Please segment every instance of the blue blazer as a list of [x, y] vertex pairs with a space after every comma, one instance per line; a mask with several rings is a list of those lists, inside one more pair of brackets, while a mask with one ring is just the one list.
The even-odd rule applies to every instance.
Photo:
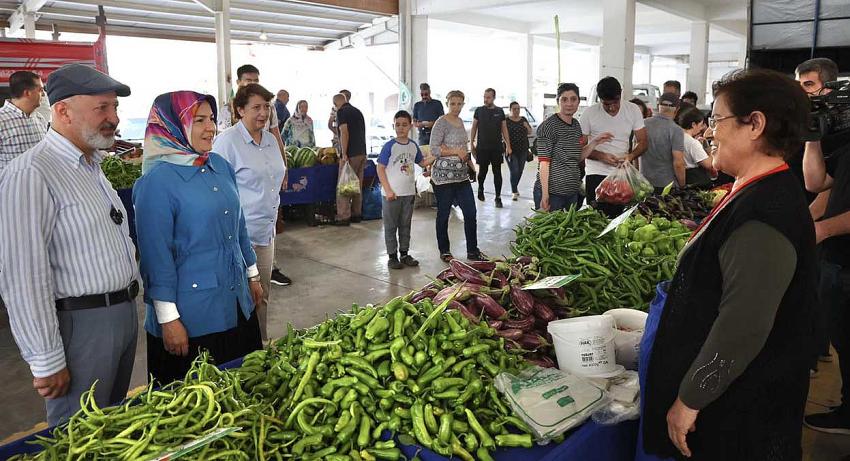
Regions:
[[247, 267], [256, 264], [256, 256], [252, 248], [241, 209], [234, 171], [228, 162], [219, 155], [211, 153], [206, 166], [185, 166], [162, 162], [158, 163], [135, 183], [133, 193], [140, 264], [146, 310], [145, 330], [154, 336], [161, 337], [162, 333], [153, 304], [153, 300], [176, 303], [180, 318], [190, 338], [229, 330], [237, 326], [236, 302], [245, 318], [249, 318], [254, 308], [247, 282]]

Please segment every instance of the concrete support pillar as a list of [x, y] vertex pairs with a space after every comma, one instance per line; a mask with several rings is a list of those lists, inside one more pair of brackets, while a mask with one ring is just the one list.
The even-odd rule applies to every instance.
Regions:
[[24, 16], [24, 22], [25, 38], [30, 39], [35, 39], [36, 21], [36, 17], [34, 12], [27, 12]]
[[525, 100], [520, 104], [525, 106], [531, 110], [533, 103], [533, 87], [534, 79], [533, 75], [534, 71], [534, 36], [530, 34], [526, 34], [522, 39], [525, 43], [526, 53], [524, 64], [521, 68], [521, 72], [525, 75]]
[[738, 67], [743, 68], [747, 67], [748, 46], [747, 39], [741, 40], [738, 52]]
[[697, 21], [691, 23], [691, 36], [689, 66], [687, 74], [687, 79], [686, 90], [695, 92], [699, 97], [699, 101], [707, 101], [706, 88], [708, 65], [709, 25], [706, 21]]
[[623, 88], [623, 97], [631, 100], [634, 57], [635, 35], [635, 20], [636, 0], [603, 0], [603, 26], [602, 43], [600, 49], [600, 78], [607, 76], [613, 76], [619, 80]]
[[400, 51], [399, 62], [399, 80], [402, 84], [399, 93], [399, 108], [410, 110], [417, 97], [419, 84], [428, 81], [428, 15], [412, 15], [412, 0], [399, 0], [399, 47]]
[[221, 0], [220, 7], [214, 12], [217, 61], [218, 103], [223, 104], [229, 102], [232, 83], [231, 46], [230, 29], [230, 0]]

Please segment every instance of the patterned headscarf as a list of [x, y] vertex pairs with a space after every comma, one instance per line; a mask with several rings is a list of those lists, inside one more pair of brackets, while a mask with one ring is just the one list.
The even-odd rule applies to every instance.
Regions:
[[201, 103], [207, 101], [211, 107], [214, 120], [217, 115], [217, 108], [214, 96], [197, 93], [192, 91], [177, 91], [163, 94], [155, 99], [148, 118], [144, 144], [144, 154], [142, 168], [143, 174], [148, 172], [157, 162], [165, 162], [181, 165], [202, 165], [206, 163], [209, 152], [199, 152], [191, 146], [190, 136], [192, 131], [193, 119]]

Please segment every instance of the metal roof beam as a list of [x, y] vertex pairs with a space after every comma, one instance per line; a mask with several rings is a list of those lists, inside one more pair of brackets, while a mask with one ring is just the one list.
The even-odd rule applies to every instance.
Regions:
[[[313, 23], [303, 19], [284, 19], [272, 12], [258, 10], [254, 12], [240, 13], [231, 6], [230, 15], [232, 20], [256, 22], [307, 29], [314, 28], [321, 28], [338, 36], [342, 34], [354, 32], [363, 23], [357, 22], [350, 25], [339, 25], [331, 23], [322, 23], [319, 18], [320, 23]], [[141, 1], [127, 0], [74, 0], [74, 3], [84, 5], [101, 5], [110, 9], [119, 7], [122, 11], [137, 10], [144, 12], [177, 15], [212, 17], [208, 12], [192, 2], [181, 2], [172, 6], [161, 6], [149, 5]], [[112, 15], [108, 9], [106, 15]]]
[[704, 5], [692, 0], [636, 0], [641, 4], [684, 18], [691, 21], [708, 21], [708, 10]]
[[[107, 12], [108, 19], [126, 22], [135, 22], [144, 24], [193, 27], [214, 30], [214, 17], [200, 16], [180, 18], [167, 18], [142, 15]], [[319, 28], [315, 30], [296, 30], [276, 25], [259, 23], [252, 21], [238, 21], [231, 18], [231, 30], [248, 32], [259, 34], [260, 30], [281, 35], [308, 37], [324, 40], [334, 40], [340, 35], [332, 32], [325, 32]], [[94, 16], [97, 12], [49, 7], [42, 10], [42, 15], [89, 18]]]
[[9, 18], [9, 28], [12, 33], [24, 27], [27, 15], [36, 13], [46, 4], [47, 0], [24, 0], [24, 1]]
[[380, 44], [393, 43], [398, 43], [399, 23], [397, 16], [376, 24], [358, 32], [351, 34], [329, 43], [324, 46], [324, 50], [337, 50], [354, 46], [359, 42], [367, 42], [376, 43], [373, 39], [378, 36], [393, 35], [396, 40], [380, 40]]
[[414, 0], [411, 15], [428, 15], [457, 13], [462, 12], [465, 14], [471, 10], [481, 9], [486, 8], [522, 5], [534, 3], [538, 3], [540, 0], [500, 0], [494, 5], [494, 0], [466, 0], [462, 1], [454, 0]]
[[[274, 4], [265, 4], [260, 5], [254, 2], [242, 1], [231, 1], [231, 11], [238, 10], [257, 12], [272, 13], [282, 15], [296, 16], [302, 18], [317, 19], [353, 23], [358, 26], [372, 21], [375, 16], [381, 16], [376, 14], [347, 11], [340, 11], [336, 9], [328, 7], [323, 8], [315, 5], [306, 5], [313, 9], [297, 8], [297, 4], [281, 2], [274, 2]], [[319, 8], [323, 11], [314, 11]]]
[[476, 13], [468, 12], [461, 15], [455, 14], [442, 14], [428, 15], [432, 19], [466, 25], [522, 34], [528, 34], [531, 30], [531, 24], [526, 22], [518, 21], [508, 21], [502, 18]]

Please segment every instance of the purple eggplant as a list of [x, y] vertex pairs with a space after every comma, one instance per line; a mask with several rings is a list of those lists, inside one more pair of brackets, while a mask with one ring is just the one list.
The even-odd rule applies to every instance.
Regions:
[[437, 295], [437, 291], [430, 289], [423, 289], [412, 297], [410, 302], [414, 304], [425, 299], [432, 299]]
[[555, 363], [550, 357], [546, 356], [537, 356], [535, 357], [525, 357], [524, 360], [535, 365], [545, 368], [555, 368]]
[[528, 316], [520, 319], [509, 319], [504, 322], [504, 327], [510, 329], [519, 329], [523, 331], [528, 331], [532, 329], [534, 325], [534, 317]]
[[535, 350], [545, 346], [549, 345], [547, 341], [541, 336], [535, 333], [525, 333], [519, 340], [520, 345], [525, 349], [530, 350]]
[[547, 323], [558, 319], [552, 309], [541, 301], [537, 300], [534, 304], [534, 315], [538, 318]]
[[480, 321], [479, 316], [470, 310], [467, 306], [456, 302], [452, 302], [449, 306], [449, 308], [453, 308], [457, 309], [460, 313], [474, 324], [476, 324]]
[[437, 276], [437, 280], [446, 281], [451, 281], [455, 278], [454, 274], [451, 269], [452, 268], [448, 268], [440, 272]]
[[492, 285], [497, 288], [503, 288], [509, 286], [509, 282], [508, 278], [505, 274], [497, 272], [493, 277]]
[[463, 281], [483, 285], [490, 285], [491, 281], [491, 278], [480, 271], [457, 259], [450, 260], [450, 269], [455, 277]]
[[491, 297], [485, 294], [475, 293], [473, 296], [474, 302], [476, 302], [490, 319], [502, 319], [507, 317], [507, 311], [495, 300]]
[[516, 259], [516, 262], [520, 264], [525, 266], [526, 265], [532, 264], [532, 263], [534, 259], [530, 256], [521, 256]]
[[502, 329], [504, 326], [504, 322], [501, 320], [494, 320], [492, 319], [487, 322], [489, 327], [498, 330]]
[[491, 261], [471, 261], [464, 264], [472, 268], [482, 272], [490, 272], [496, 269], [498, 263]]
[[504, 330], [499, 330], [495, 333], [499, 336], [514, 341], [518, 341], [522, 338], [524, 334], [523, 330], [517, 329], [502, 329]]
[[534, 309], [534, 298], [528, 291], [522, 290], [520, 286], [516, 285], [512, 285], [510, 292], [510, 297], [512, 306], [525, 316], [533, 314]]

